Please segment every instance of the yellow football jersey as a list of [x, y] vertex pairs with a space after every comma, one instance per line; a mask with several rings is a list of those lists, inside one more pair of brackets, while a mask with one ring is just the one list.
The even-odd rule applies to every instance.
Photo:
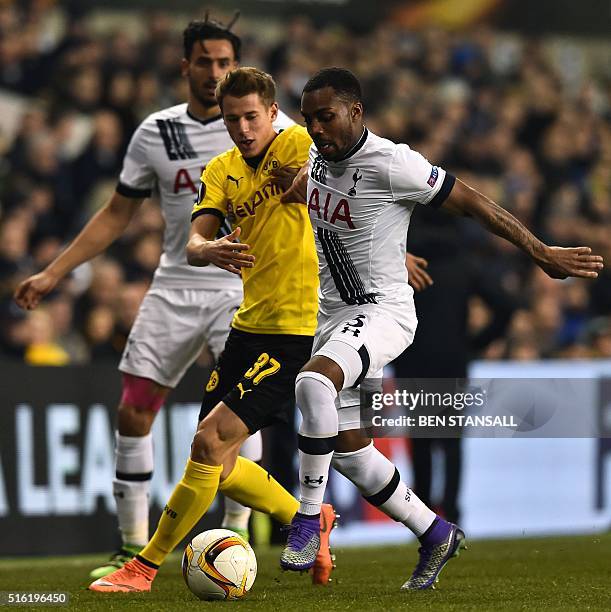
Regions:
[[302, 167], [307, 160], [311, 140], [305, 129], [299, 126], [292, 126], [278, 134], [255, 170], [248, 164], [236, 147], [212, 159], [203, 172], [199, 198], [193, 209], [192, 219], [201, 214], [215, 214], [230, 221], [233, 229], [241, 227], [240, 241], [250, 246], [248, 253], [255, 256], [254, 267], [242, 269], [244, 299], [233, 320], [232, 326], [247, 333], [313, 335], [316, 328], [318, 273], [318, 265], [312, 229], [306, 206], [280, 203], [282, 189], [270, 173], [277, 167]]

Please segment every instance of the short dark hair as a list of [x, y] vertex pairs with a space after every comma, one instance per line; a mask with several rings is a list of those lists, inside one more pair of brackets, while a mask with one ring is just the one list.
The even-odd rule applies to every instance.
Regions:
[[224, 96], [230, 95], [239, 98], [253, 93], [258, 94], [264, 104], [268, 107], [272, 105], [275, 100], [276, 92], [275, 83], [272, 76], [256, 68], [250, 67], [242, 67], [231, 71], [217, 84], [216, 91], [216, 99], [222, 110]]
[[303, 93], [310, 92], [327, 87], [331, 87], [339, 97], [343, 98], [346, 102], [362, 102], [362, 92], [360, 84], [356, 76], [350, 71], [346, 69], [337, 67], [330, 67], [322, 69], [309, 79], [304, 88]]
[[232, 46], [235, 60], [240, 62], [241, 46], [241, 39], [228, 28], [218, 22], [207, 19], [192, 21], [188, 24], [183, 33], [184, 57], [190, 59], [193, 48], [196, 42], [208, 40], [226, 40], [230, 42]]

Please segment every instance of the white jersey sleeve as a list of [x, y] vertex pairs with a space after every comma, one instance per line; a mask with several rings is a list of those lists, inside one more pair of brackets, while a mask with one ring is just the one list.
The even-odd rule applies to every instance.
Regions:
[[393, 200], [400, 203], [417, 203], [438, 206], [442, 204], [449, 194], [454, 184], [455, 178], [439, 166], [434, 166], [422, 155], [405, 144], [398, 144], [389, 167], [389, 179]]
[[150, 196], [156, 183], [156, 172], [151, 162], [149, 152], [152, 148], [148, 132], [150, 131], [146, 119], [133, 134], [123, 161], [123, 167], [120, 174], [117, 192], [128, 197], [142, 198]]

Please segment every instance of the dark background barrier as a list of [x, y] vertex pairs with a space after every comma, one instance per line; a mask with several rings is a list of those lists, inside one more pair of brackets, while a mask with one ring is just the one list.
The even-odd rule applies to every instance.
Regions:
[[[0, 520], [1, 526], [0, 555], [63, 554], [110, 550], [116, 547], [118, 538], [111, 483], [113, 475], [113, 427], [120, 390], [120, 379], [114, 367], [24, 368], [19, 365], [7, 364], [2, 367], [2, 409], [0, 413]], [[155, 431], [156, 475], [152, 489], [151, 528], [155, 526], [162, 506], [182, 472], [196, 422], [203, 383], [208, 376], [205, 370], [193, 368], [169, 398], [168, 407], [157, 419]], [[219, 526], [221, 505], [217, 502], [196, 530]]]
[[[6, 364], [2, 365], [0, 427], [0, 556], [73, 554], [114, 550], [118, 541], [112, 483], [114, 468], [113, 439], [115, 408], [120, 394], [120, 379], [114, 366], [90, 366], [55, 368], [35, 368]], [[550, 377], [577, 376], [588, 370], [590, 386], [583, 394], [579, 415], [598, 422], [600, 437], [568, 439], [514, 439], [509, 431], [506, 439], [465, 439], [464, 489], [460, 500], [466, 526], [474, 537], [534, 535], [538, 534], [599, 531], [608, 528], [610, 479], [608, 434], [610, 405], [609, 362], [558, 363], [552, 371], [549, 364], [494, 364], [479, 362], [474, 377], [503, 377], [540, 373]], [[170, 396], [167, 405], [156, 420], [154, 429], [155, 473], [151, 490], [151, 530], [155, 528], [160, 512], [182, 474], [197, 419], [202, 388], [207, 378], [207, 371], [194, 367]], [[407, 531], [364, 503], [357, 490], [337, 473], [331, 474], [328, 498], [342, 515], [341, 528], [335, 535], [337, 544], [398, 542], [408, 538]], [[272, 433], [266, 431], [266, 465], [276, 477], [291, 471], [293, 453], [278, 443], [294, 435], [290, 430]], [[395, 462], [407, 482], [412, 482], [411, 462], [405, 438], [388, 438], [375, 441], [378, 448]], [[220, 526], [222, 503], [217, 500], [194, 531]], [[566, 483], [571, 485], [571, 504], [566, 504]]]

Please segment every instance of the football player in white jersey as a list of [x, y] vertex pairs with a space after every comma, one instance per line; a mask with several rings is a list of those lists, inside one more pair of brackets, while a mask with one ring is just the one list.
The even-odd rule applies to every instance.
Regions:
[[[142, 203], [154, 190], [158, 193], [165, 222], [163, 253], [150, 288], [142, 303], [119, 366], [122, 373], [123, 389], [118, 411], [118, 430], [116, 436], [116, 476], [113, 486], [123, 546], [106, 564], [92, 571], [92, 578], [99, 578], [119, 568], [149, 541], [149, 492], [153, 469], [152, 426], [157, 413], [171, 389], [175, 387], [207, 343], [216, 360], [224, 346], [232, 318], [242, 299], [242, 285], [240, 277], [215, 266], [197, 269], [186, 264], [185, 249], [189, 234], [191, 212], [203, 168], [209, 160], [233, 146], [223, 121], [215, 96], [217, 82], [238, 65], [242, 41], [229, 29], [207, 19], [189, 23], [184, 32], [184, 57], [181, 62], [181, 71], [189, 86], [188, 102], [153, 113], [142, 122], [131, 139], [116, 190], [107, 203], [93, 218], [63, 253], [44, 270], [24, 281], [16, 290], [15, 299], [20, 306], [31, 309], [77, 266], [101, 253], [122, 234]], [[247, 536], [250, 510], [227, 498], [223, 525]], [[261, 437], [256, 433], [243, 445], [242, 454], [255, 461], [261, 460]], [[275, 126], [282, 129], [294, 123], [280, 112]], [[227, 176], [228, 181], [242, 178]]]
[[318, 325], [311, 359], [302, 369], [296, 380], [296, 398], [303, 417], [298, 439], [300, 460], [300, 509], [293, 520], [280, 565], [286, 569], [303, 570], [311, 565], [318, 549], [320, 509], [331, 464], [358, 485], [364, 497], [410, 528], [421, 542], [419, 563], [402, 589], [424, 589], [432, 587], [444, 565], [464, 544], [463, 530], [438, 516], [402, 484], [394, 466], [377, 451], [361, 427], [356, 389], [365, 378], [381, 379], [383, 367], [409, 347], [417, 326], [412, 290], [408, 284], [405, 264], [406, 238], [411, 212], [417, 204], [443, 208], [455, 214], [472, 217], [492, 232], [508, 240], [526, 252], [541, 268], [554, 278], [578, 277], [596, 278], [604, 262], [587, 247], [565, 248], [546, 246], [505, 210], [405, 145], [397, 144], [373, 134], [364, 126], [360, 84], [353, 74], [341, 68], [327, 68], [310, 78], [304, 89], [300, 108], [314, 143], [310, 149], [309, 170], [303, 169], [282, 201], [295, 203], [297, 191], [306, 200], [319, 255], [320, 297]]

